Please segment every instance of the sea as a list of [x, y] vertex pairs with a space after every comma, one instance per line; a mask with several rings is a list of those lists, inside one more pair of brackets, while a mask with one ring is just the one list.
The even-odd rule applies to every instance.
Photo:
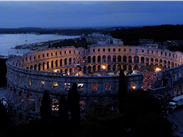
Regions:
[[14, 49], [15, 46], [20, 45], [36, 43], [45, 42], [52, 40], [63, 39], [67, 39], [78, 38], [81, 36], [67, 36], [63, 35], [49, 34], [0, 34], [0, 56], [5, 56], [14, 55], [21, 56], [26, 53], [31, 52], [31, 50], [29, 49]]

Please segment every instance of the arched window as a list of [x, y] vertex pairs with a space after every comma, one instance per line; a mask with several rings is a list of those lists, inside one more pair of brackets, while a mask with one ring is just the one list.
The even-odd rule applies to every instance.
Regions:
[[134, 56], [134, 63], [139, 63], [139, 57], [138, 56]]
[[108, 62], [111, 62], [111, 57], [112, 56], [108, 55]]
[[93, 62], [94, 64], [96, 59], [94, 55], [93, 57]]
[[91, 66], [89, 66], [88, 69], [88, 73], [91, 73]]
[[88, 56], [88, 63], [91, 63], [91, 58], [92, 57]]
[[123, 62], [127, 62], [127, 57], [125, 56], [123, 56]]
[[102, 60], [105, 64], [106, 60], [106, 58], [105, 54], [102, 58]]
[[111, 65], [108, 65], [108, 71], [112, 70], [111, 69]]
[[62, 59], [60, 59], [60, 66], [62, 66]]
[[98, 66], [98, 70], [100, 73], [101, 69], [101, 66], [99, 64]]
[[64, 64], [67, 65], [67, 58], [64, 59]]
[[43, 71], [45, 68], [45, 62], [43, 62]]
[[30, 67], [31, 71], [33, 68], [32, 64]]
[[69, 65], [71, 65], [72, 61], [71, 57], [70, 59], [69, 57]]
[[40, 72], [41, 67], [41, 63], [39, 63], [38, 65], [38, 69]]
[[116, 71], [116, 65], [113, 65], [113, 71]]
[[116, 62], [116, 57], [117, 56], [113, 55], [113, 62]]
[[144, 57], [141, 57], [141, 63], [144, 64]]
[[97, 62], [101, 62], [101, 56], [98, 56], [97, 61]]
[[129, 56], [129, 63], [132, 63], [132, 56]]
[[121, 56], [119, 54], [118, 58], [118, 62], [121, 62]]
[[93, 72], [96, 72], [96, 66], [94, 64], [93, 68]]
[[34, 70], [37, 70], [37, 64], [34, 65]]

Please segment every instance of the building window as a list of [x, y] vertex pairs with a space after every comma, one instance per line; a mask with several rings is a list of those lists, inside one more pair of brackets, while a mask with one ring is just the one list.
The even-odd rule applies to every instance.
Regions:
[[44, 81], [40, 81], [40, 87], [44, 87], [45, 86], [45, 82]]
[[103, 52], [105, 52], [105, 49], [103, 49]]
[[95, 49], [93, 49], [93, 52], [95, 52]]
[[100, 52], [100, 49], [98, 49], [98, 52]]
[[149, 53], [149, 50], [147, 50], [147, 53]]
[[71, 54], [71, 50], [70, 49], [69, 54]]
[[30, 78], [29, 80], [29, 84], [31, 87], [32, 83], [32, 80]]
[[57, 52], [55, 52], [55, 55], [57, 55]]
[[126, 49], [124, 47], [124, 52], [126, 52]]
[[144, 53], [144, 50], [142, 50], [142, 53]]
[[113, 52], [115, 52], [115, 48], [114, 47]]
[[118, 49], [119, 53], [121, 50], [122, 49]]
[[64, 83], [64, 90], [69, 90], [70, 88], [70, 83]]
[[83, 91], [84, 90], [83, 86], [84, 85], [80, 83], [79, 85], [78, 83], [78, 89], [79, 91]]
[[110, 48], [108, 48], [108, 52], [110, 52]]
[[54, 89], [58, 87], [58, 83], [57, 82], [53, 82], [52, 85], [53, 90]]
[[111, 86], [108, 82], [108, 84], [105, 84], [105, 89], [106, 91], [110, 91], [111, 90]]
[[136, 84], [135, 86], [136, 83], [135, 82], [131, 82], [131, 87], [134, 91], [136, 88]]
[[36, 56], [34, 56], [34, 59], [36, 59]]
[[43, 59], [44, 58], [44, 54], [42, 54]]
[[65, 53], [66, 55], [66, 50]]
[[60, 56], [62, 54], [60, 50]]
[[31, 57], [30, 55], [30, 59], [31, 61]]
[[53, 53], [51, 53], [51, 56], [53, 56]]
[[136, 53], [138, 53], [138, 49], [136, 49]]
[[92, 84], [92, 91], [96, 91], [97, 90], [97, 86], [99, 85], [96, 84]]
[[129, 49], [129, 52], [131, 52], [131, 49]]
[[47, 53], [47, 58], [49, 55], [49, 53]]
[[40, 55], [38, 55], [38, 58], [40, 58]]

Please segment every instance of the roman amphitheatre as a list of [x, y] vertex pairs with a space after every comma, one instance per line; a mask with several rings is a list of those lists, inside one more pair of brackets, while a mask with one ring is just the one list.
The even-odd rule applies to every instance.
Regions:
[[[148, 46], [126, 46], [122, 44], [110, 44], [102, 45], [98, 44], [88, 45], [88, 48], [70, 46], [59, 48], [51, 48], [28, 53], [22, 56], [11, 57], [6, 63], [7, 67], [7, 94], [8, 104], [13, 111], [18, 115], [36, 117], [40, 117], [40, 110], [41, 102], [44, 90], [48, 90], [50, 97], [52, 100], [52, 109], [54, 112], [58, 111], [58, 102], [60, 98], [60, 95], [64, 95], [67, 99], [68, 91], [73, 83], [77, 83], [80, 96], [80, 100], [81, 108], [87, 113], [90, 109], [90, 105], [93, 101], [97, 101], [99, 99], [105, 99], [112, 98], [113, 100], [117, 99], [119, 83], [119, 70], [123, 69], [126, 75], [126, 84], [128, 88], [128, 91], [142, 88], [146, 91], [152, 94], [157, 98], [164, 101], [168, 100], [172, 97], [183, 94], [183, 64], [183, 53], [179, 52], [174, 52], [164, 49], [159, 49], [155, 47]], [[155, 71], [148, 71], [146, 68], [151, 65], [157, 66]]]

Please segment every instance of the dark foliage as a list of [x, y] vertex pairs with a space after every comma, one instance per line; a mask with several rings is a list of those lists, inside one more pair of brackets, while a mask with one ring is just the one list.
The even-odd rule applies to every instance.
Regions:
[[45, 119], [43, 118], [47, 117], [51, 116], [51, 111], [52, 113], [51, 106], [51, 102], [48, 91], [46, 89], [43, 94], [42, 103], [42, 105], [40, 109], [41, 117], [41, 118]]
[[61, 95], [60, 101], [59, 104], [59, 117], [63, 123], [66, 123], [68, 120], [68, 112], [67, 103], [64, 95]]
[[121, 68], [119, 78], [119, 88], [118, 99], [119, 103], [118, 107], [120, 112], [122, 113], [123, 111], [123, 104], [125, 96], [127, 93], [127, 89], [126, 85], [125, 76], [123, 71]]
[[79, 96], [77, 88], [77, 84], [75, 83], [74, 82], [70, 91], [69, 89], [68, 97], [68, 101], [69, 109], [71, 113], [71, 118], [74, 125], [77, 126], [80, 124], [80, 111], [79, 100]]
[[116, 29], [115, 31], [111, 32], [111, 35], [116, 38], [122, 39], [123, 40], [125, 45], [136, 45], [140, 44], [138, 42], [139, 39], [154, 39], [155, 42], [162, 42], [168, 40], [183, 40], [183, 36], [182, 38], [183, 32], [183, 25], [161, 25], [159, 26], [152, 26], [136, 27], [130, 28]]

